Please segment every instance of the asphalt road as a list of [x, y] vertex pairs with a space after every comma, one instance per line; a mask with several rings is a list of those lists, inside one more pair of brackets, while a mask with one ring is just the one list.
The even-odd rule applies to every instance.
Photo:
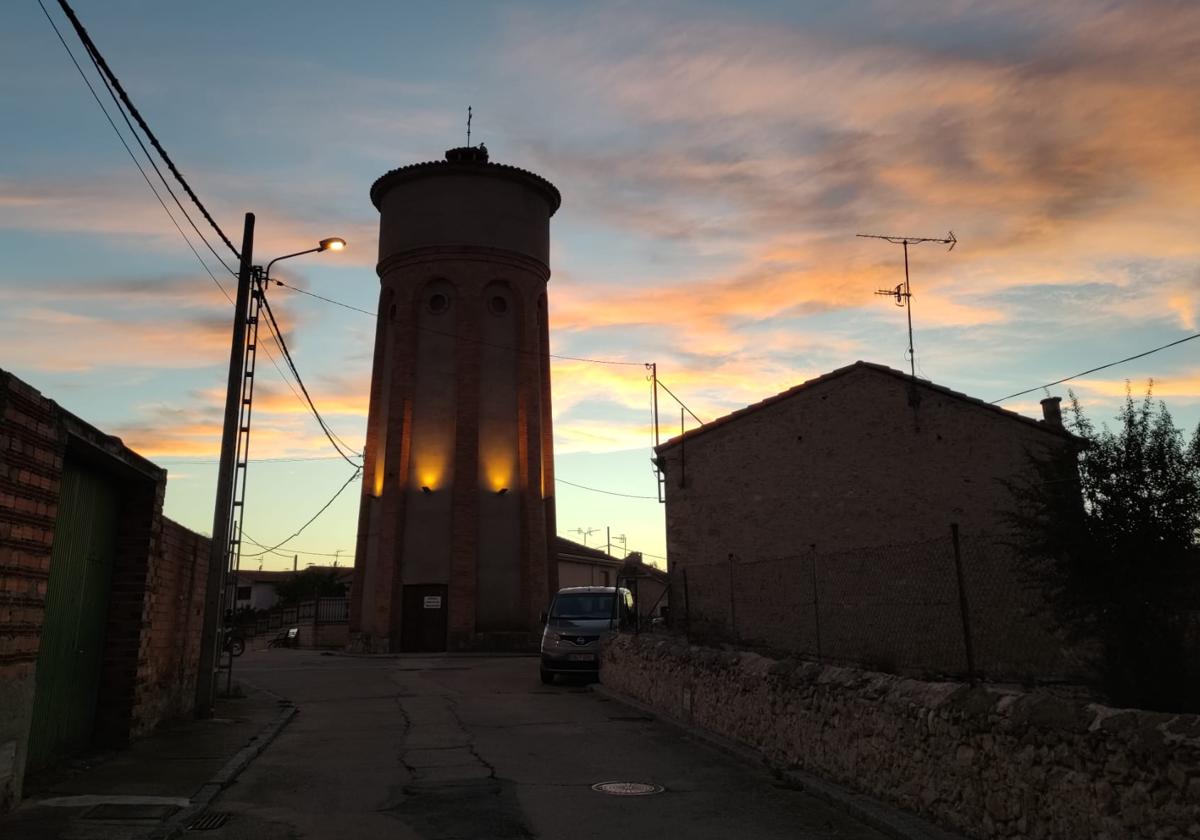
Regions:
[[[239, 660], [239, 677], [294, 701], [301, 711], [270, 747], [211, 806], [231, 816], [223, 828], [203, 833], [205, 839], [348, 838], [486, 838], [728, 840], [732, 838], [883, 838], [878, 832], [802, 792], [779, 787], [766, 771], [731, 757], [629, 707], [594, 694], [581, 682], [543, 687], [535, 658], [486, 658], [440, 657], [358, 658], [288, 650], [250, 652]], [[591, 786], [609, 780], [662, 784], [664, 793], [636, 797], [604, 795]]]

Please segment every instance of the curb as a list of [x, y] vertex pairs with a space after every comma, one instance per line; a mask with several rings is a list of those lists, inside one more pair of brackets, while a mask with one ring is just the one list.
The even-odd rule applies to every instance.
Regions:
[[963, 836], [943, 829], [926, 820], [803, 771], [778, 768], [755, 749], [669, 716], [646, 704], [599, 684], [591, 684], [591, 691], [613, 701], [626, 705], [680, 730], [686, 735], [745, 762], [768, 769], [788, 786], [808, 794], [848, 814], [859, 821], [897, 840], [966, 840]]
[[509, 651], [493, 652], [477, 652], [465, 651], [426, 653], [369, 653], [353, 652], [342, 650], [322, 650], [319, 655], [352, 658], [375, 659], [407, 659], [472, 658], [535, 658], [541, 655], [537, 651], [527, 652], [513, 652]]
[[151, 840], [170, 840], [183, 832], [189, 824], [205, 811], [214, 798], [238, 776], [256, 758], [261, 754], [300, 710], [289, 702], [281, 699], [281, 703], [288, 702], [287, 706], [280, 709], [279, 713], [250, 739], [249, 743], [227, 761], [214, 776], [202, 785], [191, 798], [191, 804], [166, 822], [155, 832], [150, 835]]

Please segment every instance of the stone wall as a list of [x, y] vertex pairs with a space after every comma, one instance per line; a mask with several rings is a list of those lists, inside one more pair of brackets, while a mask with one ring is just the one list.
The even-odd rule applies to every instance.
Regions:
[[1028, 692], [953, 682], [929, 682], [860, 670], [691, 646], [674, 636], [618, 636], [602, 654], [602, 683], [669, 716], [757, 749], [775, 767], [800, 769], [908, 810], [973, 838], [1122, 839], [1200, 837], [1200, 716], [1163, 714], [1112, 708], [1043, 691]]

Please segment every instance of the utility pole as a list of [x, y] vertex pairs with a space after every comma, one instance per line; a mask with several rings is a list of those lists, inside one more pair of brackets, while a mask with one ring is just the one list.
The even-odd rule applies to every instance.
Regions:
[[665, 502], [664, 491], [664, 482], [663, 463], [657, 451], [660, 443], [658, 396], [657, 363], [646, 363], [645, 367], [651, 374], [647, 377], [652, 383], [652, 418], [654, 437], [654, 449], [652, 463], [655, 472], [658, 500], [661, 504]]
[[905, 280], [893, 289], [875, 291], [876, 295], [895, 297], [896, 305], [906, 308], [908, 326], [908, 348], [907, 353], [910, 363], [910, 372], [915, 380], [915, 354], [913, 344], [913, 335], [911, 305], [911, 293], [909, 275], [908, 245], [932, 242], [948, 245], [951, 252], [958, 241], [951, 230], [946, 239], [882, 235], [856, 234], [857, 237], [881, 239], [892, 244], [902, 244], [904, 253]]
[[611, 527], [606, 525], [606, 553], [611, 555], [612, 544], [614, 539], [620, 542], [623, 548], [625, 548], [627, 540], [626, 535], [619, 535], [614, 538], [611, 534]]
[[254, 214], [247, 212], [245, 216], [234, 316], [224, 421], [205, 596], [205, 609], [195, 697], [195, 712], [198, 717], [211, 717], [215, 694], [216, 671], [221, 649], [222, 613], [225, 576], [229, 558], [237, 450], [246, 347], [247, 315], [254, 272], [253, 263]]

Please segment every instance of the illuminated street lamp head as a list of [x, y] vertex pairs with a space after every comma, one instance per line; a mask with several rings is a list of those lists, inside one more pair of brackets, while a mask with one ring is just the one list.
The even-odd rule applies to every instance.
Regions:
[[339, 251], [345, 249], [347, 245], [346, 241], [339, 237], [333, 237], [320, 240], [319, 245], [319, 251], [324, 251], [328, 250]]

